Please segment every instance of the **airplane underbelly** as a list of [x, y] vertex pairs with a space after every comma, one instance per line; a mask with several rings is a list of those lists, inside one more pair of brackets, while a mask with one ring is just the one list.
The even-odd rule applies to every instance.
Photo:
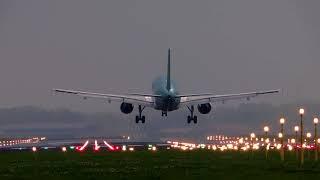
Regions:
[[179, 107], [179, 101], [175, 100], [169, 101], [161, 98], [157, 98], [155, 101], [155, 108], [156, 110], [169, 111], [173, 111], [178, 109]]

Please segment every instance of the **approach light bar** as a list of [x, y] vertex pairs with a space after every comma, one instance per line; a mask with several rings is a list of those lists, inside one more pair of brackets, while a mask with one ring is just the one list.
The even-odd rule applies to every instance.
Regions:
[[78, 149], [81, 151], [82, 151], [86, 148], [89, 143], [89, 140], [87, 140], [83, 146]]
[[97, 151], [101, 148], [100, 147], [97, 142], [97, 140], [95, 140], [95, 145], [94, 150]]
[[111, 151], [115, 150], [115, 148], [105, 141], [103, 141], [106, 146], [111, 150], [113, 150]]

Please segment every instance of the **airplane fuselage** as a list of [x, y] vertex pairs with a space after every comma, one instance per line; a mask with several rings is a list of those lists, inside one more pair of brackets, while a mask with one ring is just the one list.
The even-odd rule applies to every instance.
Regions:
[[160, 97], [155, 97], [155, 109], [157, 110], [161, 110], [164, 112], [177, 110], [179, 107], [180, 102], [180, 98], [177, 97], [178, 93], [178, 92], [174, 83], [174, 82], [171, 81], [171, 85], [169, 91], [167, 88], [167, 79], [165, 78], [158, 78], [152, 82], [152, 88], [153, 94], [158, 95], [160, 95]]

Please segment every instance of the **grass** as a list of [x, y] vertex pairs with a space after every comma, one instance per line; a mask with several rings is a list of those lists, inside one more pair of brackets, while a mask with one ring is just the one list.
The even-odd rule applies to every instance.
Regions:
[[44, 151], [35, 153], [29, 152], [0, 152], [0, 179], [76, 179], [178, 179], [260, 179], [289, 179], [293, 180], [298, 179], [320, 179], [320, 164], [316, 163], [308, 159], [308, 155], [306, 152], [306, 158], [305, 165], [300, 169], [293, 153], [287, 153], [285, 162], [281, 163], [279, 155], [277, 152], [270, 153], [270, 159], [266, 162], [263, 152], [254, 152], [253, 154], [246, 152], [215, 152], [202, 150], [200, 151], [185, 152], [175, 151], [166, 151], [150, 152], [146, 151], [132, 152], [101, 152], [97, 153], [89, 152], [80, 153], [76, 152], [67, 152], [67, 153], [48, 151]]

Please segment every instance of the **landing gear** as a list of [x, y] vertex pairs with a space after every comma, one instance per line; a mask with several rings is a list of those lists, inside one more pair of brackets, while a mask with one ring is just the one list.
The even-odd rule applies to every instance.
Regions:
[[192, 120], [194, 123], [195, 124], [197, 124], [197, 116], [191, 117], [192, 116], [188, 116], [187, 119], [187, 123], [190, 124]]
[[135, 121], [137, 123], [139, 123], [140, 119], [141, 121], [144, 125], [145, 121], [145, 116], [142, 116], [142, 112], [145, 108], [145, 105], [143, 108], [140, 104], [139, 106], [139, 110], [138, 108], [139, 112], [139, 114], [140, 115], [136, 116]]
[[140, 116], [142, 117], [136, 116], [135, 122], [138, 123], [139, 123], [140, 119], [142, 123], [145, 123], [145, 116]]
[[167, 111], [162, 111], [162, 116], [167, 116]]
[[192, 105], [191, 107], [187, 106], [191, 114], [191, 115], [187, 117], [187, 123], [190, 124], [193, 120], [194, 124], [197, 124], [197, 116], [194, 116], [194, 106]]

